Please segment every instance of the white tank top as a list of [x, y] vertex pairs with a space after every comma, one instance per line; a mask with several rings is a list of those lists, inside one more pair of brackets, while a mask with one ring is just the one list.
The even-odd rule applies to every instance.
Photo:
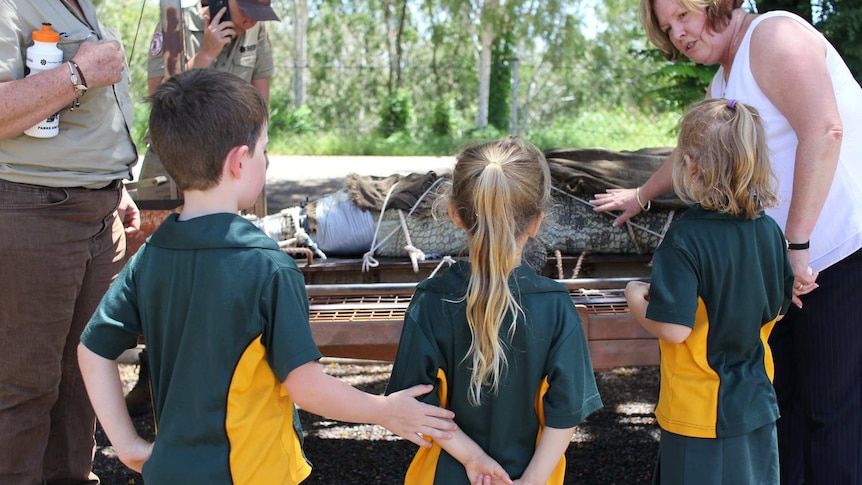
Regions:
[[[780, 205], [767, 211], [784, 230], [788, 216], [798, 140], [788, 121], [764, 94], [753, 77], [750, 65], [750, 43], [753, 32], [763, 20], [779, 16], [793, 19], [821, 37], [826, 47], [826, 60], [842, 121], [844, 132], [837, 169], [823, 209], [811, 235], [810, 265], [814, 271], [820, 271], [862, 248], [862, 90], [833, 46], [804, 19], [788, 12], [774, 11], [760, 15], [753, 20], [741, 43], [733, 63], [728, 82], [724, 83], [724, 70], [721, 66], [715, 75], [709, 96], [735, 99], [757, 108], [764, 121], [772, 166], [780, 182], [779, 187]], [[784, 79], [780, 82], [793, 83], [793, 79]]]

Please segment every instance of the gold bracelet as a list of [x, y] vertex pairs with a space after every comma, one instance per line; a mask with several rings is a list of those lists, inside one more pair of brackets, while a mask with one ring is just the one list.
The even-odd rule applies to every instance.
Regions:
[[650, 200], [644, 205], [641, 201], [639, 194], [640, 186], [636, 188], [636, 200], [643, 212], [647, 212], [650, 210], [651, 206], [651, 200]]

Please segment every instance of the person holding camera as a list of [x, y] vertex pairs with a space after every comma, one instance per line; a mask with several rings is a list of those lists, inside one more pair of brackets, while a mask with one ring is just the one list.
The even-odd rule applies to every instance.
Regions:
[[[268, 0], [211, 0], [205, 7], [199, 1], [182, 10], [185, 35], [183, 65], [185, 70], [196, 68], [210, 68], [233, 74], [255, 86], [263, 94], [265, 101], [269, 101], [270, 78], [274, 71], [271, 44], [263, 21], [281, 21]], [[148, 89], [151, 95], [165, 77], [163, 32], [161, 22], [153, 33], [148, 60]], [[144, 157], [140, 178], [145, 180], [168, 175], [155, 153], [150, 146]], [[177, 198], [171, 192], [171, 184], [142, 186], [138, 188], [138, 199], [144, 200]]]

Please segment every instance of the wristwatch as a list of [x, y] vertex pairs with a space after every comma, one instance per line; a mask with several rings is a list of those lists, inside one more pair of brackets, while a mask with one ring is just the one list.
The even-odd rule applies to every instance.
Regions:
[[786, 239], [786, 244], [787, 250], [805, 250], [809, 249], [810, 245], [810, 241], [807, 241], [803, 243], [791, 243], [787, 240]]

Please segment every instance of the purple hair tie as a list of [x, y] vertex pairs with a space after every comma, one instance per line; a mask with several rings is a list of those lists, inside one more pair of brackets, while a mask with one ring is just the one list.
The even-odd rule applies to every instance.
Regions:
[[737, 103], [737, 100], [733, 99], [729, 99], [727, 103], [727, 107], [732, 110], [734, 110]]

